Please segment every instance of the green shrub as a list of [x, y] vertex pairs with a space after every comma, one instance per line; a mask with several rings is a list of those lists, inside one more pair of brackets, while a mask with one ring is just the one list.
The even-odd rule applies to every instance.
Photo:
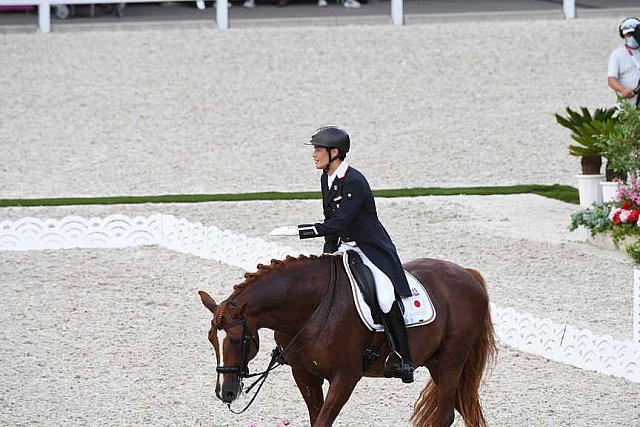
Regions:
[[624, 180], [628, 172], [635, 176], [640, 168], [640, 109], [637, 108], [627, 100], [618, 96], [618, 121], [614, 126], [612, 131], [607, 134], [601, 134], [594, 137], [599, 141], [596, 145], [600, 147], [602, 154], [608, 161], [607, 167], [616, 172], [621, 173]]
[[627, 254], [631, 259], [634, 265], [638, 267], [640, 267], [640, 240], [639, 240], [627, 246], [626, 249]]
[[613, 224], [608, 217], [612, 207], [612, 203], [608, 203], [603, 205], [594, 205], [587, 209], [576, 212], [571, 215], [571, 222], [568, 230], [573, 231], [582, 226], [589, 230], [594, 237], [596, 234], [611, 230]]

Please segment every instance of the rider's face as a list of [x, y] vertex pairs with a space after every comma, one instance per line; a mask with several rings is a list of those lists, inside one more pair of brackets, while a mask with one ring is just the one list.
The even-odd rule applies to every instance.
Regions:
[[324, 169], [328, 164], [329, 160], [329, 156], [326, 147], [314, 146], [313, 154], [312, 157], [313, 157], [316, 169]]

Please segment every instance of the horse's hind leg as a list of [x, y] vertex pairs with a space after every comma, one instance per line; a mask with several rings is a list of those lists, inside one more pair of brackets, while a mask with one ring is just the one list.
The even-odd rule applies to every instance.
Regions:
[[[435, 422], [434, 426], [443, 427], [449, 427], [454, 423], [455, 419], [454, 405], [456, 393], [461, 376], [466, 356], [465, 352], [453, 351], [441, 351], [438, 356], [438, 363], [427, 364], [437, 389], [436, 396], [436, 409], [431, 419]], [[415, 427], [427, 427], [419, 423]]]
[[322, 387], [323, 379], [322, 377], [318, 377], [307, 371], [299, 368], [292, 368], [292, 372], [296, 383], [306, 404], [309, 413], [310, 425], [314, 425], [316, 421], [324, 402]]

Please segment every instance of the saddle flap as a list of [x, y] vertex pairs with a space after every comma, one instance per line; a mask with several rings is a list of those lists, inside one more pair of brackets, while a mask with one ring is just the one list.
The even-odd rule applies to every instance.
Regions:
[[362, 295], [365, 302], [370, 309], [374, 322], [378, 324], [382, 323], [382, 312], [377, 299], [375, 284], [375, 280], [373, 274], [368, 266], [364, 264], [360, 256], [356, 251], [349, 250], [345, 252], [347, 259], [349, 269]]

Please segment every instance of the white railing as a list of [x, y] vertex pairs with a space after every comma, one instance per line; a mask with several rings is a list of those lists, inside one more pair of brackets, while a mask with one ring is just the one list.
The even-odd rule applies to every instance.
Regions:
[[[124, 0], [0, 0], [0, 6], [5, 6], [28, 5], [38, 6], [38, 23], [39, 31], [43, 33], [49, 33], [51, 30], [51, 6], [62, 5], [85, 4], [91, 4], [96, 2], [116, 4], [117, 3], [145, 3], [158, 2], [158, 0], [136, 0], [132, 1]], [[216, 0], [216, 20], [219, 29], [229, 29], [228, 6], [228, 0]], [[391, 20], [394, 25], [404, 25], [404, 7], [403, 0], [391, 0]], [[576, 18], [575, 0], [563, 0], [563, 14], [566, 19], [572, 19]], [[198, 8], [204, 8], [204, 0], [197, 0]], [[194, 1], [192, 0], [171, 0], [174, 1]]]
[[563, 0], [563, 14], [565, 18], [565, 19], [569, 20], [570, 19], [575, 19], [576, 17], [575, 0]]
[[[264, 240], [221, 230], [216, 227], [195, 223], [169, 215], [156, 214], [148, 217], [129, 217], [122, 215], [86, 219], [78, 216], [72, 216], [57, 220], [49, 219], [25, 218], [15, 221], [0, 221], [0, 250], [15, 251], [54, 249], [131, 247], [145, 245], [155, 245], [217, 261], [252, 272], [258, 263], [268, 263], [272, 258], [281, 259], [288, 255], [297, 256], [301, 252], [289, 247], [282, 247]], [[585, 329], [579, 329], [569, 325], [557, 324], [548, 319], [537, 318], [529, 314], [521, 314], [510, 308], [500, 308], [492, 304], [491, 310], [498, 340], [502, 343], [524, 351], [578, 367], [628, 379], [640, 383], [640, 285], [634, 285], [634, 341], [617, 341], [608, 336], [598, 336]]]
[[[89, 4], [95, 3], [108, 4], [133, 3], [155, 3], [159, 0], [135, 0], [131, 1], [127, 0], [0, 0], [0, 6], [15, 6], [17, 5], [38, 6], [38, 23], [39, 31], [43, 33], [49, 33], [51, 30], [51, 6], [64, 5]], [[229, 27], [228, 14], [228, 0], [217, 0], [216, 20], [220, 29], [226, 29]], [[199, 0], [196, 2], [200, 9], [204, 8], [204, 0]], [[171, 0], [182, 2], [194, 2], [194, 0]]]

